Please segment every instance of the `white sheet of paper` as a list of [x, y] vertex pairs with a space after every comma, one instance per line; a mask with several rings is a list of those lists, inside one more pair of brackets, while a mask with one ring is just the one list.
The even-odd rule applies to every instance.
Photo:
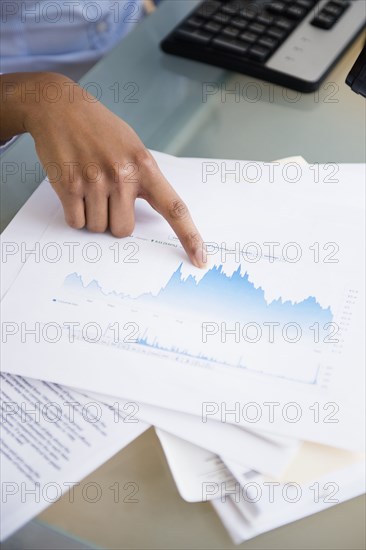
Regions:
[[[223, 401], [228, 409], [235, 405], [259, 404], [261, 414], [254, 426], [269, 432], [310, 439], [350, 448], [360, 448], [363, 444], [363, 432], [357, 430], [357, 422], [362, 417], [362, 384], [364, 373], [361, 367], [362, 303], [361, 289], [363, 248], [362, 235], [363, 221], [361, 180], [364, 168], [354, 165], [340, 165], [336, 199], [332, 199], [334, 183], [324, 185], [320, 198], [315, 192], [312, 170], [302, 167], [302, 180], [293, 186], [278, 175], [275, 185], [267, 180], [265, 163], [256, 163], [262, 174], [256, 184], [233, 178], [223, 184], [220, 163], [235, 161], [188, 160], [156, 155], [162, 169], [188, 203], [195, 218], [200, 219], [206, 241], [219, 243], [214, 266], [205, 272], [194, 269], [184, 259], [182, 250], [165, 221], [140, 202], [137, 208], [137, 223], [133, 238], [116, 243], [109, 235], [93, 236], [94, 248], [101, 251], [104, 261], [94, 264], [78, 253], [91, 245], [89, 233], [77, 233], [65, 227], [61, 211], [57, 212], [41, 238], [41, 257], [52, 241], [55, 250], [77, 240], [77, 259], [35, 263], [28, 258], [3, 302], [3, 319], [15, 327], [39, 322], [42, 329], [51, 322], [63, 328], [60, 343], [26, 341], [20, 346], [21, 332], [8, 336], [4, 349], [4, 369], [108, 394], [125, 394], [132, 399], [200, 415], [204, 404], [212, 406], [211, 417], [221, 418]], [[342, 327], [343, 347], [299, 343], [292, 347], [286, 342], [252, 344], [240, 341], [237, 345], [210, 340], [209, 347], [202, 346], [202, 323], [219, 323], [220, 313], [210, 307], [187, 309], [185, 295], [175, 294], [173, 308], [155, 298], [176, 279], [183, 288], [190, 274], [195, 278], [197, 288], [207, 272], [225, 281], [235, 273], [239, 265], [248, 277], [252, 290], [262, 287], [267, 305], [280, 298], [290, 304], [299, 303], [315, 296], [316, 321], [327, 318], [329, 306], [336, 323], [351, 308], [347, 331]], [[296, 242], [309, 257], [302, 262], [291, 263], [270, 255], [255, 263], [230, 256], [221, 263], [223, 250], [239, 242]], [[103, 334], [97, 345], [85, 342], [82, 332], [71, 345], [64, 323], [76, 322], [82, 327], [96, 319]], [[341, 263], [312, 262], [312, 244], [335, 242], [342, 252]], [[264, 404], [272, 401], [275, 393], [279, 413], [292, 401], [302, 415], [297, 423], [280, 414], [271, 422]], [[315, 421], [312, 407], [317, 403], [324, 419], [328, 402], [336, 403], [341, 421], [330, 423]], [[253, 426], [253, 420], [243, 419], [242, 408], [228, 421]], [[209, 162], [217, 169], [212, 181], [201, 177]], [[122, 331], [115, 342], [110, 330], [114, 321]], [[103, 377], [96, 367], [90, 377], [90, 363], [103, 365]], [[350, 204], [348, 184], [351, 178], [354, 203]], [[124, 257], [116, 262], [114, 245]], [[249, 170], [248, 163], [240, 162], [239, 171]], [[137, 326], [137, 339], [131, 341], [131, 335]], [[77, 368], [65, 369], [64, 364], [74, 364]], [[341, 206], [342, 191], [348, 197]], [[138, 252], [138, 263], [125, 261], [135, 259]]]
[[[215, 421], [209, 420], [204, 424], [199, 417], [140, 403], [135, 403], [136, 410], [135, 416], [140, 419], [184, 440], [219, 456], [223, 455], [227, 458], [239, 462], [248, 469], [256, 469], [264, 474], [278, 477], [283, 474], [298, 451], [299, 445], [296, 440], [280, 439], [276, 441], [267, 438], [231, 424], [225, 424]], [[104, 397], [105, 401], [111, 404], [118, 401], [122, 409], [127, 406], [129, 400], [117, 398], [109, 399]]]
[[212, 500], [211, 503], [227, 531], [233, 543], [237, 545], [250, 538], [252, 538], [248, 534], [248, 530], [250, 526], [249, 522], [245, 519], [230, 497], [224, 503], [219, 497], [218, 499]]
[[[354, 453], [322, 445], [305, 442], [280, 479], [273, 479], [258, 474], [244, 483], [240, 482], [243, 487], [230, 498], [247, 521], [257, 528], [270, 517], [273, 521], [276, 517], [284, 518], [287, 512], [291, 518], [294, 505], [301, 506], [305, 503], [311, 503], [311, 498], [322, 500], [326, 504], [336, 504], [343, 489], [337, 482], [338, 472], [342, 471], [346, 472], [363, 471], [365, 460], [365, 455], [361, 453]], [[240, 469], [232, 462], [224, 461], [228, 468], [237, 480]], [[361, 495], [365, 488], [365, 479], [361, 475], [359, 489]], [[343, 485], [348, 479], [341, 477]], [[322, 484], [314, 480], [323, 479]], [[353, 480], [352, 472], [348, 478]]]
[[229, 470], [217, 455], [203, 448], [192, 444], [162, 430], [158, 429], [156, 431], [165, 454], [167, 461], [181, 497], [185, 500], [189, 502], [207, 501], [215, 498], [216, 486], [221, 485], [223, 483], [231, 490], [236, 482]]
[[224, 424], [209, 419], [205, 424], [196, 416], [191, 415], [136, 402], [118, 397], [107, 396], [92, 392], [86, 392], [72, 388], [74, 394], [88, 399], [93, 398], [98, 402], [102, 402], [104, 406], [116, 409], [123, 415], [127, 416], [130, 422], [140, 421], [157, 427], [190, 443], [204, 448], [208, 452], [216, 454], [224, 454], [229, 460], [244, 461], [251, 469], [255, 464], [261, 473], [274, 477], [280, 477], [286, 470], [298, 451], [299, 445], [297, 441], [286, 438], [268, 438], [231, 424]]
[[[360, 495], [365, 491], [365, 476], [364, 465], [362, 462], [328, 474], [313, 481], [302, 488], [302, 493], [299, 500], [291, 503], [284, 501], [280, 503], [275, 499], [271, 514], [264, 514], [257, 519], [251, 521], [244, 517], [231, 496], [224, 499], [219, 498], [211, 502], [227, 530], [234, 543], [237, 544], [255, 537], [263, 533], [313, 514]], [[291, 495], [289, 490], [287, 498], [295, 498], [295, 494]]]
[[[239, 511], [247, 521], [251, 521], [258, 517], [263, 511], [261, 505], [261, 500], [257, 501], [256, 498], [256, 488], [258, 484], [261, 488], [263, 485], [264, 477], [260, 472], [253, 470], [247, 472], [239, 463], [223, 458], [223, 461], [226, 466], [240, 486], [240, 498], [230, 497]], [[235, 496], [238, 491], [235, 491], [234, 494]]]
[[241, 472], [237, 478], [227, 466], [226, 461], [222, 460], [218, 455], [157, 428], [156, 432], [159, 438], [178, 490], [183, 499], [189, 502], [209, 501], [217, 498], [218, 494], [228, 494], [236, 492], [236, 486], [245, 484], [261, 478], [259, 473], [236, 464], [237, 469], [236, 473]]
[[[0, 462], [1, 484], [1, 523], [0, 540], [5, 539], [73, 487], [85, 477], [146, 430], [150, 426], [138, 420], [126, 418], [127, 411], [115, 410], [92, 397], [84, 397], [71, 389], [48, 383], [7, 374], [2, 374], [0, 379], [1, 387], [0, 393], [2, 418], [1, 427], [1, 458]], [[90, 490], [90, 499], [94, 498], [96, 493], [100, 488], [93, 486]]]

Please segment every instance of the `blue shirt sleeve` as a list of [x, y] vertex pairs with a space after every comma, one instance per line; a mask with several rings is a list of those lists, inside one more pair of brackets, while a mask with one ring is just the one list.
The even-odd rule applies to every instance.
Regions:
[[0, 14], [2, 31], [0, 37], [0, 72], [47, 71], [60, 72], [74, 78], [79, 78], [97, 61], [118, 42], [136, 25], [143, 15], [143, 0], [59, 0], [50, 2], [46, 0], [0, 0]]

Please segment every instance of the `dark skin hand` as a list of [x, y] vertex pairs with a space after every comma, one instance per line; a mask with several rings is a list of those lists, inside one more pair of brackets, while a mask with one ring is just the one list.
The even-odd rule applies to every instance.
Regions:
[[[1, 86], [1, 124], [0, 139], [5, 140], [22, 133], [29, 132], [34, 139], [38, 155], [47, 172], [48, 177], [62, 204], [66, 222], [72, 227], [78, 229], [85, 227], [92, 232], [105, 232], [108, 228], [116, 238], [130, 236], [134, 227], [134, 205], [136, 198], [143, 198], [167, 220], [178, 237], [193, 264], [198, 267], [205, 267], [203, 241], [191, 217], [187, 207], [161, 172], [156, 162], [132, 128], [79, 86], [65, 76], [55, 73], [15, 73], [0, 76]], [[31, 89], [36, 90], [35, 94], [24, 93]], [[51, 102], [47, 97], [58, 98]]]

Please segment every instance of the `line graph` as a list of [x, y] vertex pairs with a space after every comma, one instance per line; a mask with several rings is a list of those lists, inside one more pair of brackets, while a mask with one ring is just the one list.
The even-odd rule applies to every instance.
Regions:
[[[77, 303], [88, 302], [90, 306], [104, 303], [118, 317], [136, 321], [139, 328], [133, 341], [114, 341], [105, 334], [104, 343], [120, 349], [143, 354], [169, 358], [175, 361], [207, 367], [230, 367], [239, 370], [309, 384], [317, 384], [321, 369], [321, 357], [313, 355], [314, 345], [310, 340], [304, 345], [293, 346], [289, 345], [271, 345], [266, 342], [261, 345], [251, 346], [241, 342], [235, 344], [230, 338], [227, 344], [210, 338], [208, 343], [202, 341], [202, 322], [214, 319], [231, 323], [276, 323], [280, 324], [295, 323], [304, 328], [316, 323], [323, 325], [332, 321], [333, 313], [330, 307], [323, 307], [313, 295], [297, 302], [280, 298], [270, 301], [266, 299], [265, 290], [250, 279], [249, 274], [240, 267], [230, 274], [225, 273], [222, 265], [211, 267], [199, 280], [192, 274], [183, 276], [181, 263], [171, 274], [167, 281], [154, 292], [144, 292], [132, 295], [127, 292], [106, 289], [98, 279], [92, 279], [88, 281], [78, 272], [69, 273], [64, 279], [59, 297]], [[305, 369], [297, 368], [299, 355], [310, 354]]]
[[64, 280], [63, 289], [94, 300], [107, 299], [116, 303], [126, 300], [134, 300], [141, 305], [146, 305], [155, 307], [164, 306], [180, 311], [200, 312], [199, 314], [211, 315], [217, 318], [227, 320], [259, 322], [273, 320], [281, 322], [296, 322], [300, 324], [307, 324], [316, 322], [324, 324], [332, 321], [333, 315], [330, 307], [325, 308], [320, 305], [315, 296], [311, 296], [299, 302], [283, 301], [281, 297], [268, 303], [266, 299], [264, 289], [250, 281], [249, 276], [247, 272], [242, 273], [240, 265], [232, 275], [225, 274], [222, 265], [212, 267], [198, 282], [192, 274], [185, 278], [182, 274], [182, 264], [172, 274], [166, 285], [162, 287], [156, 294], [150, 293], [143, 293], [136, 297], [116, 291], [106, 292], [97, 280], [92, 280], [88, 285], [84, 284], [82, 276], [75, 272], [68, 275]]

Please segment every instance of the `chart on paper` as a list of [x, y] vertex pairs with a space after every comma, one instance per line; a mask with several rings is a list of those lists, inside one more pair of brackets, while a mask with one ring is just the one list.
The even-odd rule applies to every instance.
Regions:
[[[139, 251], [140, 261], [106, 265], [89, 267], [66, 273], [70, 266], [65, 264], [63, 273], [45, 298], [50, 319], [58, 319], [66, 340], [72, 338], [114, 347], [119, 350], [140, 354], [145, 357], [154, 356], [187, 365], [220, 370], [230, 368], [248, 374], [280, 378], [305, 384], [323, 384], [332, 371], [327, 352], [336, 350], [339, 343], [340, 327], [334, 318], [345, 298], [341, 295], [333, 307], [323, 304], [314, 294], [304, 299], [287, 298], [267, 299], [265, 291], [243, 265], [213, 265], [205, 271], [195, 270], [192, 274], [182, 262], [177, 264], [165, 254], [166, 245], [130, 238], [128, 243]], [[160, 267], [154, 271], [152, 258], [160, 255]], [[98, 319], [98, 323], [89, 323], [87, 335], [83, 328], [90, 319]], [[72, 319], [80, 325], [71, 327], [63, 321]], [[146, 276], [148, 266], [150, 278]]]

